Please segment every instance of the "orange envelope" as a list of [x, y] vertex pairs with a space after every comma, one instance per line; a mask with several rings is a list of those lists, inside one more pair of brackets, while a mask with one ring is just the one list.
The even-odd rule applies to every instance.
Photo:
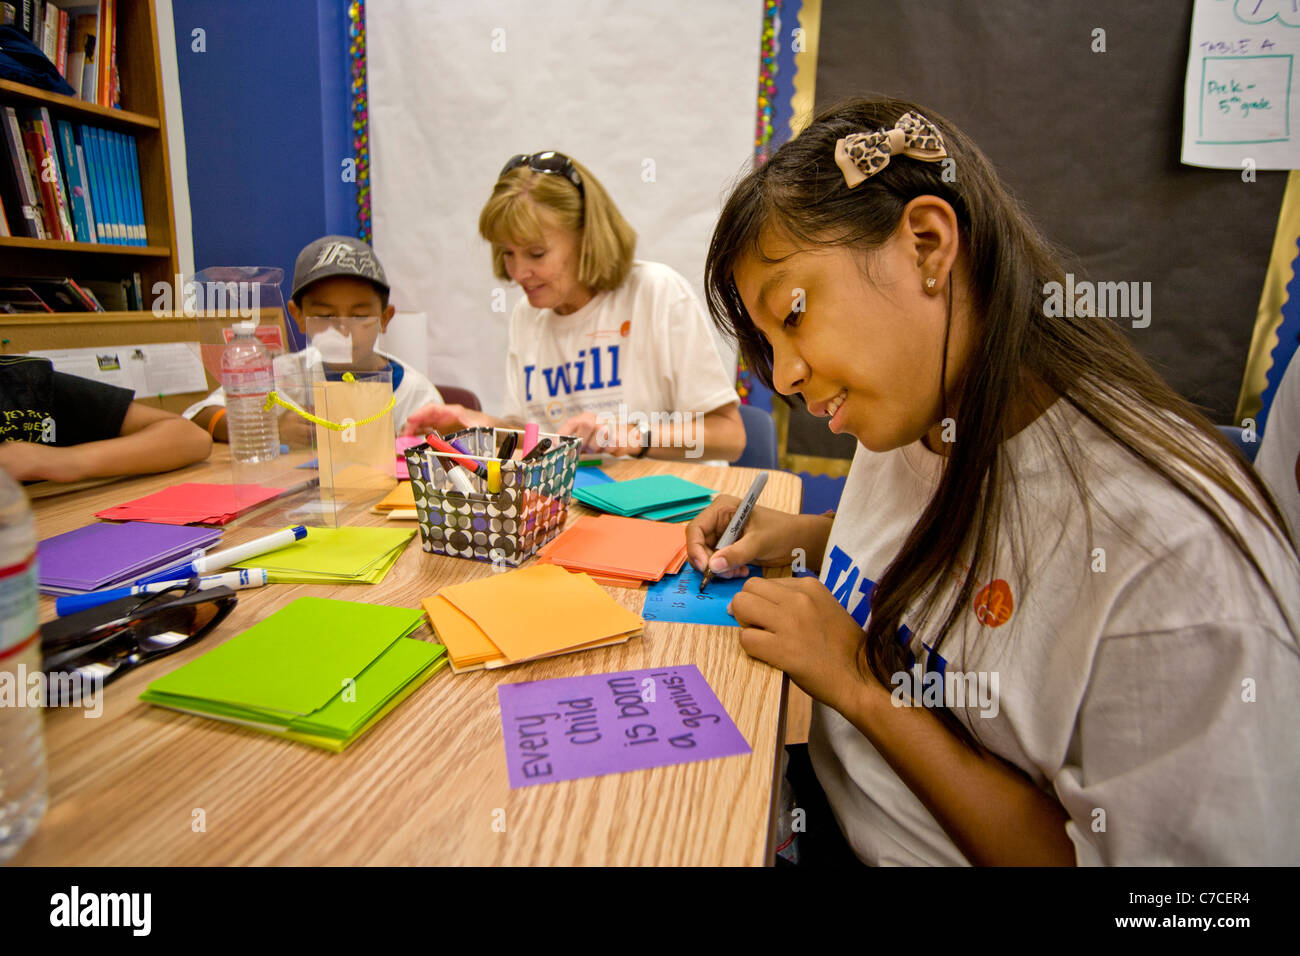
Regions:
[[413, 486], [410, 481], [400, 483], [389, 493], [373, 506], [372, 510], [378, 512], [385, 512], [398, 509], [416, 509]]
[[[441, 595], [423, 599], [422, 604], [428, 615], [435, 633], [447, 649], [449, 664], [454, 673], [505, 666], [517, 662], [509, 660], [487, 638], [480, 628]], [[626, 642], [633, 634], [623, 634], [572, 647], [551, 656], [569, 653]]]
[[423, 599], [422, 603], [437, 637], [447, 649], [449, 661], [459, 669], [467, 669], [502, 656], [500, 650], [488, 640], [482, 630], [456, 607], [440, 595]]
[[684, 525], [610, 515], [580, 517], [538, 553], [541, 561], [602, 576], [657, 581], [675, 568], [679, 570], [686, 557], [685, 530]]
[[444, 588], [438, 593], [479, 627], [489, 642], [497, 647], [507, 660], [514, 662], [562, 653], [589, 645], [625, 639], [641, 631], [644, 623], [639, 616], [624, 608], [588, 576], [551, 565], [536, 565]]

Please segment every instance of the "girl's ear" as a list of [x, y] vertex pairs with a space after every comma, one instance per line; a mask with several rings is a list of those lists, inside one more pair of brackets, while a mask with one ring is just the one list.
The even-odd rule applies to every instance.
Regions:
[[951, 273], [959, 251], [960, 237], [956, 213], [948, 202], [936, 196], [927, 195], [917, 197], [907, 204], [902, 217], [902, 223], [914, 251], [918, 280], [926, 292], [936, 294], [944, 290], [951, 278]]
[[287, 304], [287, 308], [298, 330], [301, 334], [305, 334], [305, 326], [302, 314], [298, 304], [291, 299]]
[[389, 304], [384, 310], [380, 318], [381, 332], [385, 332], [388, 326], [395, 314], [395, 305]]

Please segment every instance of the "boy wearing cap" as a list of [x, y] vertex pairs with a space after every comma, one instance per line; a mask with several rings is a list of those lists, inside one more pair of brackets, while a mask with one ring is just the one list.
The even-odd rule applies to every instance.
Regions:
[[[375, 342], [395, 315], [395, 307], [389, 304], [389, 287], [384, 271], [370, 246], [356, 237], [333, 235], [314, 240], [300, 252], [295, 263], [289, 311], [298, 329], [306, 335], [309, 345], [298, 355], [280, 356], [275, 360], [277, 380], [305, 367], [323, 366], [327, 378], [336, 378], [347, 372], [391, 370], [395, 402], [392, 419], [399, 434], [409, 414], [427, 403], [442, 403], [440, 394], [424, 375], [394, 357], [376, 349]], [[183, 413], [221, 442], [227, 440], [224, 391], [220, 388]], [[311, 424], [289, 413], [280, 420], [280, 438], [291, 444], [309, 443]]]

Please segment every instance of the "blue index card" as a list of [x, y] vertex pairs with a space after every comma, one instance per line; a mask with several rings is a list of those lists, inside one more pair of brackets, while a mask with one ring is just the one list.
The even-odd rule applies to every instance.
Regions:
[[[699, 593], [702, 576], [688, 561], [677, 575], [666, 575], [659, 581], [648, 586], [641, 616], [647, 621], [661, 621], [739, 627], [738, 623], [726, 610], [731, 600], [743, 587], [748, 577], [726, 578], [714, 576], [703, 594]], [[750, 576], [762, 576], [762, 568], [750, 565]]]
[[594, 467], [580, 467], [575, 471], [574, 489], [615, 482], [613, 478], [598, 468]]

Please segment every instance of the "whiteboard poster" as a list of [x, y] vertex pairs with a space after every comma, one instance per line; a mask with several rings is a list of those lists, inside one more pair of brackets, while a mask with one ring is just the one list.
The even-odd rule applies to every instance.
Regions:
[[1300, 168], [1300, 119], [1296, 97], [1292, 95], [1300, 49], [1300, 0], [1195, 0], [1186, 77], [1181, 161], [1187, 165], [1238, 170], [1287, 170]]

